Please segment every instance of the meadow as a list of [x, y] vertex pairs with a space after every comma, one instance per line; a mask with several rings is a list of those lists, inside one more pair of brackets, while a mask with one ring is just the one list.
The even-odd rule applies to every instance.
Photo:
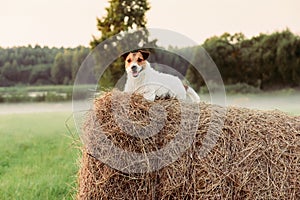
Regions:
[[[66, 121], [71, 115], [71, 110], [44, 112], [32, 113], [33, 112], [22, 113], [22, 106], [28, 107], [32, 106], [37, 107], [38, 103], [30, 103], [28, 104], [1, 104], [1, 106], [7, 106], [14, 107], [14, 105], [19, 105], [20, 113], [10, 114], [5, 113], [0, 115], [0, 195], [0, 199], [73, 199], [76, 194], [76, 185], [77, 173], [79, 166], [80, 152], [78, 149], [80, 142], [78, 142], [78, 135], [72, 135], [66, 126]], [[230, 105], [254, 108], [268, 110], [278, 109], [293, 115], [300, 115], [300, 108], [299, 104], [300, 96], [299, 92], [287, 90], [288, 91], [254, 94], [227, 94], [227, 103]], [[70, 127], [72, 133], [76, 132], [71, 118], [67, 123]], [[203, 102], [210, 97], [207, 95], [200, 95]], [[54, 106], [50, 102], [48, 106]], [[47, 105], [42, 104], [42, 108]]]
[[[74, 144], [75, 139], [71, 137], [65, 125], [65, 120], [69, 117], [71, 113], [63, 112], [55, 112], [51, 113], [38, 113], [22, 114], [0, 115], [0, 134], [1, 138], [0, 143], [0, 199], [72, 199], [75, 193], [76, 181], [76, 177], [78, 169], [78, 165], [77, 161], [79, 152], [76, 148], [78, 144]], [[74, 131], [74, 126], [70, 128]]]

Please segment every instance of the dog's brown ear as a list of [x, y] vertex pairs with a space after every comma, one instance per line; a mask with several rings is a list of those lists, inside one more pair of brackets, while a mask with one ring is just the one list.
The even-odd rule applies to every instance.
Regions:
[[143, 50], [139, 50], [139, 51], [143, 56], [144, 60], [145, 60], [149, 57], [150, 53], [149, 51]]
[[125, 60], [129, 54], [131, 52], [127, 52], [123, 54], [120, 56]]

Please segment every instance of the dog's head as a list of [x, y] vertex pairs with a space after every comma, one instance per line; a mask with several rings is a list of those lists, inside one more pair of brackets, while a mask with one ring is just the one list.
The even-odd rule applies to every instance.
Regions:
[[122, 56], [125, 60], [125, 68], [128, 75], [131, 76], [135, 78], [139, 76], [143, 71], [146, 67], [147, 63], [146, 64], [146, 60], [150, 54], [150, 52], [142, 50], [140, 50], [136, 52], [131, 52], [127, 53]]

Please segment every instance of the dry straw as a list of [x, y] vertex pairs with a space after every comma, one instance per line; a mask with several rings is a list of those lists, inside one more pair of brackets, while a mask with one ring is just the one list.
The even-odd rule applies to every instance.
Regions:
[[[102, 148], [99, 144], [99, 129], [112, 141], [114, 145], [130, 152], [146, 153], [160, 149], [169, 143], [176, 135], [180, 126], [180, 105], [178, 101], [173, 99], [162, 99], [155, 101], [165, 108], [167, 114], [164, 126], [155, 136], [144, 139], [138, 138], [125, 133], [124, 128], [120, 128], [115, 119], [112, 106], [112, 93], [108, 92], [94, 101], [94, 109], [88, 114], [84, 128], [83, 138], [84, 142], [83, 152], [79, 177], [78, 199], [300, 199], [300, 117], [293, 117], [277, 111], [268, 112], [231, 107], [227, 109], [225, 122], [216, 144], [204, 159], [198, 156], [206, 134], [212, 122], [212, 113], [217, 111], [217, 106], [201, 103], [200, 108], [201, 113], [195, 137], [190, 147], [175, 162], [159, 170], [148, 173], [126, 173], [117, 170], [105, 164], [95, 157], [96, 151]], [[147, 102], [139, 95], [132, 95], [129, 105], [128, 116], [135, 123], [145, 126], [150, 123], [151, 110], [152, 102]], [[119, 92], [118, 100], [122, 103], [128, 98]], [[133, 131], [130, 127], [126, 128]]]

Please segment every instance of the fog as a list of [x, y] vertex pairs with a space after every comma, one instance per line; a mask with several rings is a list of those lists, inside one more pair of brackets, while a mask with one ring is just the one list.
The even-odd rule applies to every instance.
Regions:
[[[300, 93], [286, 94], [266, 93], [261, 94], [249, 94], [241, 95], [243, 94], [236, 95], [232, 95], [228, 94], [226, 97], [226, 105], [229, 106], [244, 107], [253, 109], [266, 110], [280, 110], [288, 113], [294, 115], [300, 115]], [[49, 112], [72, 112], [72, 102], [60, 102], [58, 103], [4, 103], [0, 104], [0, 115], [9, 114], [34, 113]], [[211, 102], [210, 95], [200, 95], [201, 101], [209, 103]], [[218, 103], [218, 100], [214, 100], [214, 102]]]

